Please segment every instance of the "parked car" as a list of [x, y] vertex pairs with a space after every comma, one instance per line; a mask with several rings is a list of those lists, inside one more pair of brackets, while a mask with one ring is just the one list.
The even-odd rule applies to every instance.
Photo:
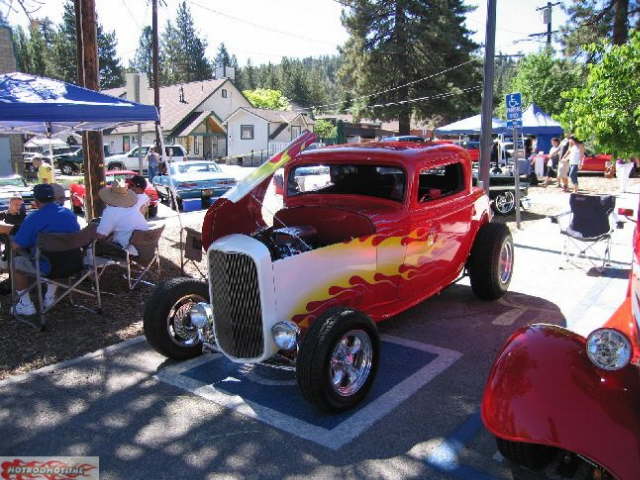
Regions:
[[382, 137], [381, 142], [411, 142], [424, 143], [425, 139], [422, 137], [414, 135], [401, 135], [397, 136]]
[[[441, 291], [467, 273], [476, 296], [490, 301], [499, 298], [507, 291], [513, 270], [514, 250], [508, 227], [491, 221], [492, 215], [487, 195], [471, 183], [471, 163], [464, 149], [450, 144], [413, 146], [382, 143], [300, 151], [316, 137], [308, 132], [255, 171], [209, 208], [201, 230], [209, 267], [209, 284], [188, 278], [177, 278], [159, 285], [146, 304], [143, 325], [148, 342], [162, 355], [182, 360], [200, 355], [204, 347], [218, 350], [235, 363], [275, 363], [296, 371], [297, 382], [305, 399], [324, 411], [344, 411], [363, 401], [372, 384], [379, 364], [379, 336], [375, 322], [390, 318]], [[263, 200], [274, 171], [284, 166], [284, 207], [273, 214], [273, 225], [265, 223]], [[308, 172], [316, 172], [316, 178], [307, 185]]]
[[29, 178], [35, 177], [37, 173], [32, 163], [34, 157], [43, 157], [47, 159], [55, 165], [57, 165], [58, 159], [62, 157], [75, 154], [82, 147], [73, 145], [72, 146], [58, 147], [53, 147], [53, 160], [51, 159], [48, 148], [40, 147], [33, 147], [27, 152], [23, 152], [24, 166], [24, 174]]
[[589, 172], [600, 172], [604, 174], [607, 164], [611, 162], [612, 156], [607, 154], [597, 154], [588, 150], [585, 153], [585, 157], [580, 171]]
[[[514, 480], [549, 478], [542, 471], [547, 467], [560, 470], [564, 478], [633, 480], [640, 478], [640, 376], [640, 305], [640, 233], [636, 227], [633, 238], [633, 261], [626, 298], [616, 311], [602, 326], [585, 337], [560, 326], [545, 324], [535, 324], [519, 329], [508, 340], [495, 361], [486, 385], [482, 402], [482, 418], [486, 427], [496, 438], [499, 450], [510, 463]], [[633, 211], [621, 211], [624, 215], [633, 216]]]
[[[148, 162], [146, 157], [152, 145], [145, 145], [147, 146], [135, 147], [125, 153], [121, 154], [112, 155], [106, 158], [105, 162], [109, 170], [126, 170], [139, 171], [139, 153], [141, 152], [143, 160], [143, 171], [148, 170]], [[165, 150], [166, 158], [169, 162], [178, 161], [187, 161], [187, 151], [180, 145], [165, 145]]]
[[[84, 184], [80, 183], [74, 183], [69, 186], [71, 203], [73, 211], [78, 214], [84, 214], [84, 204], [86, 192], [86, 188]], [[147, 180], [145, 192], [149, 197], [150, 201], [148, 212], [148, 216], [153, 219], [157, 214], [159, 197], [155, 189]], [[137, 172], [125, 170], [110, 170], [105, 173], [105, 179], [107, 183], [115, 181], [126, 181], [136, 175]]]
[[159, 175], [153, 178], [152, 182], [160, 198], [174, 207], [174, 200], [181, 209], [183, 199], [193, 199], [214, 200], [222, 196], [231, 188], [236, 185], [236, 180], [222, 171], [220, 167], [213, 161], [192, 161], [184, 163], [175, 163], [170, 165], [171, 175]]
[[[492, 208], [495, 213], [502, 216], [506, 216], [514, 213], [516, 204], [515, 193], [515, 178], [513, 174], [509, 174], [505, 168], [502, 173], [490, 172], [489, 183], [489, 196]], [[520, 203], [521, 207], [526, 209], [530, 207], [530, 200], [528, 196], [528, 189], [529, 185], [526, 180], [526, 177], [520, 176]], [[473, 184], [476, 185], [477, 181], [477, 170], [474, 170]]]
[[27, 209], [32, 207], [34, 198], [32, 189], [20, 175], [11, 175], [9, 176], [4, 176], [0, 177], [0, 210], [6, 210], [8, 207], [10, 198], [19, 195], [23, 198], [24, 203]]
[[[57, 156], [55, 160], [55, 166], [58, 167], [62, 174], [67, 175], [76, 175], [83, 172], [84, 168], [84, 155], [83, 148], [79, 147], [75, 151]], [[104, 155], [106, 159], [109, 155], [109, 148], [107, 145], [103, 145]]]

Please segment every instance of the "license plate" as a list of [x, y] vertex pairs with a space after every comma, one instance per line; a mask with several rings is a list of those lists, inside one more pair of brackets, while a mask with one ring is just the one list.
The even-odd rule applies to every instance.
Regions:
[[210, 189], [206, 189], [202, 191], [202, 195], [205, 196], [211, 196], [213, 195], [213, 191]]

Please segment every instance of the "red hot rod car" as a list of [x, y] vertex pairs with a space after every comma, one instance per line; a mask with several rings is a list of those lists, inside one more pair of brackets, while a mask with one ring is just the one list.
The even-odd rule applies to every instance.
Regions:
[[[462, 148], [449, 144], [384, 144], [350, 145], [302, 151], [316, 137], [307, 132], [214, 203], [208, 211], [202, 228], [203, 245], [207, 250], [210, 284], [177, 278], [159, 286], [146, 305], [144, 320], [146, 338], [162, 355], [183, 360], [201, 354], [204, 347], [215, 349], [236, 363], [280, 362], [294, 369], [303, 397], [323, 410], [340, 411], [352, 407], [365, 397], [375, 376], [379, 360], [377, 322], [397, 314], [437, 293], [468, 272], [474, 292], [482, 299], [496, 299], [505, 293], [512, 277], [514, 253], [511, 235], [504, 225], [491, 223], [490, 201], [481, 189], [472, 186], [471, 160]], [[275, 170], [284, 168], [283, 208], [272, 214], [271, 225], [264, 217], [264, 197]]]
[[[522, 328], [513, 334], [497, 357], [487, 382], [482, 403], [482, 418], [487, 429], [496, 437], [499, 450], [511, 464], [514, 480], [547, 478], [545, 470], [554, 470], [565, 478], [609, 480], [635, 480], [640, 478], [640, 287], [640, 233], [636, 227], [633, 238], [633, 261], [626, 299], [602, 327], [592, 332], [587, 338], [555, 325], [537, 324]], [[624, 215], [631, 216], [633, 212], [621, 209]]]

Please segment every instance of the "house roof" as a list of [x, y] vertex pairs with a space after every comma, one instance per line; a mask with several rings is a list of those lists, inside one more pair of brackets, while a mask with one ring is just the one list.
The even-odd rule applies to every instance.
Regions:
[[203, 112], [191, 112], [187, 117], [183, 123], [185, 124], [184, 126], [180, 125], [178, 129], [174, 132], [174, 136], [179, 137], [188, 136], [192, 131], [194, 129], [212, 113], [204, 110]]
[[[304, 114], [302, 112], [292, 111], [274, 110], [255, 108], [240, 107], [225, 119], [225, 123], [239, 111], [243, 110], [261, 118], [270, 123], [290, 123]], [[305, 117], [306, 122], [310, 124], [314, 123], [310, 118]]]
[[[207, 80], [171, 85], [160, 88], [160, 109], [162, 126], [164, 131], [172, 131], [179, 126], [192, 111], [209, 97], [225, 83], [229, 80], [227, 78], [219, 79]], [[137, 131], [137, 125], [114, 129], [111, 134], [132, 133]], [[105, 93], [116, 96], [123, 93], [126, 94], [126, 89], [120, 88], [106, 90]], [[153, 131], [154, 127], [153, 123], [142, 124], [142, 131]], [[180, 94], [182, 89], [183, 95]], [[184, 97], [184, 101], [180, 100]]]

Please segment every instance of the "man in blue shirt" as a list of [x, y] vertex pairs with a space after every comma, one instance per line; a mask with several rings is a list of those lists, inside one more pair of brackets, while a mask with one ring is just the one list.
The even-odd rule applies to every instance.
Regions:
[[[78, 232], [80, 228], [75, 215], [69, 210], [55, 203], [55, 193], [53, 187], [49, 184], [39, 184], [34, 187], [34, 197], [36, 206], [38, 210], [28, 215], [20, 227], [13, 240], [13, 249], [18, 250], [26, 250], [32, 253], [40, 233], [73, 233]], [[15, 284], [19, 299], [14, 308], [14, 313], [18, 315], [33, 315], [37, 312], [30, 298], [27, 290], [29, 286], [29, 276], [34, 276], [36, 270], [32, 256], [15, 256]], [[55, 286], [49, 284], [44, 299], [44, 308], [50, 306], [55, 301]], [[48, 275], [52, 268], [46, 258], [40, 258], [40, 270], [44, 276]]]

